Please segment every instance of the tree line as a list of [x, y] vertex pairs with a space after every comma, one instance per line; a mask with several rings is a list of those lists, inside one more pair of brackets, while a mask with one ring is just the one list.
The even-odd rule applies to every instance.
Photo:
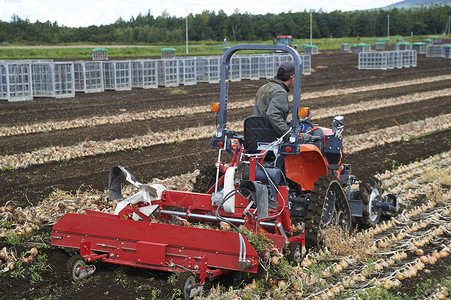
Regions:
[[[39, 22], [32, 23], [27, 19], [23, 19], [16, 15], [12, 16], [9, 22], [0, 21], [0, 42], [34, 44], [77, 43], [81, 42], [98, 43], [124, 43], [128, 44], [159, 43], [181, 43], [185, 41], [186, 21], [185, 17], [170, 16], [165, 10], [160, 16], [154, 17], [149, 11], [145, 14], [140, 14], [127, 21], [120, 18], [113, 24], [108, 25], [81, 27], [76, 28], [63, 26], [59, 26], [57, 22]], [[325, 12], [321, 10], [312, 12], [313, 19], [312, 32], [313, 38], [344, 37], [374, 37], [387, 35], [387, 14], [390, 21], [390, 35], [397, 35], [406, 36], [412, 34], [416, 35], [439, 34], [444, 31], [448, 18], [451, 13], [451, 6], [443, 5], [433, 5], [407, 9], [381, 9], [353, 11], [339, 11]], [[217, 12], [208, 10], [198, 14], [188, 14], [188, 36], [190, 41], [221, 41], [225, 38], [231, 41], [266, 41], [271, 40], [277, 35], [291, 35], [296, 39], [305, 39], [310, 37], [310, 12], [304, 12], [257, 15], [236, 11], [230, 15], [221, 10]]]

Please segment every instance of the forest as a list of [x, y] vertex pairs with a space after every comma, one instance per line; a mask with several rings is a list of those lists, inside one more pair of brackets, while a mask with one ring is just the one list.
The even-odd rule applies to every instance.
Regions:
[[[303, 12], [257, 15], [237, 10], [229, 16], [223, 11], [204, 11], [200, 14], [190, 14], [187, 18], [172, 16], [165, 11], [158, 17], [151, 15], [150, 10], [145, 14], [140, 14], [127, 20], [119, 18], [114, 24], [74, 28], [63, 26], [51, 21], [31, 23], [28, 19], [23, 19], [17, 15], [12, 15], [10, 22], [0, 21], [0, 43], [7, 44], [20, 44], [35, 45], [69, 43], [130, 44], [185, 43], [186, 21], [188, 21], [188, 36], [190, 41], [221, 41], [225, 38], [231, 41], [271, 41], [277, 35], [291, 35], [296, 39], [310, 38], [310, 12], [305, 10]], [[414, 35], [441, 34], [445, 29], [451, 10], [451, 6], [443, 5], [432, 5], [415, 8], [403, 9], [396, 8], [353, 11], [339, 11], [325, 12], [321, 10], [312, 12], [312, 38], [344, 37], [374, 37], [387, 35], [387, 18], [390, 25], [390, 35], [399, 35], [403, 36]]]

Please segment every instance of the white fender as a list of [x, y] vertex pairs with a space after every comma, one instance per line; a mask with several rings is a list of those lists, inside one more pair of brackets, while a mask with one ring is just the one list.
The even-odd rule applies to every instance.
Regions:
[[[235, 189], [235, 172], [237, 167], [230, 167], [225, 171], [224, 182], [223, 197], [224, 197], [230, 192]], [[232, 195], [223, 205], [223, 209], [228, 213], [235, 213], [235, 195]]]

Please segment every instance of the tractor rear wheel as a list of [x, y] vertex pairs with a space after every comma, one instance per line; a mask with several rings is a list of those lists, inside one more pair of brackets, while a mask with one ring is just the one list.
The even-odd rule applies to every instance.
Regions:
[[377, 209], [374, 204], [377, 202], [382, 202], [382, 192], [381, 185], [379, 180], [373, 177], [367, 177], [361, 182], [359, 186], [359, 197], [363, 202], [363, 209], [362, 216], [360, 220], [361, 224], [366, 227], [372, 227], [376, 225], [379, 221], [382, 213], [382, 208], [379, 206]]
[[307, 212], [306, 221], [305, 238], [307, 247], [321, 246], [323, 244], [321, 231], [328, 226], [333, 226], [340, 229], [345, 234], [350, 232], [351, 226], [351, 213], [348, 201], [340, 183], [334, 176], [321, 176], [315, 183], [312, 191], [311, 192], [306, 211]]

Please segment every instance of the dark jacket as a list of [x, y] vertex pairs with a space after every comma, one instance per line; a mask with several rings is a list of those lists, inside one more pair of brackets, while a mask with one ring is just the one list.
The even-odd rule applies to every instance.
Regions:
[[287, 117], [290, 111], [290, 108], [288, 100], [288, 96], [289, 88], [280, 80], [276, 79], [272, 79], [259, 89], [256, 94], [256, 98], [253, 110], [253, 114], [266, 114], [268, 120], [278, 134], [282, 135], [288, 131], [289, 127], [286, 122]]

